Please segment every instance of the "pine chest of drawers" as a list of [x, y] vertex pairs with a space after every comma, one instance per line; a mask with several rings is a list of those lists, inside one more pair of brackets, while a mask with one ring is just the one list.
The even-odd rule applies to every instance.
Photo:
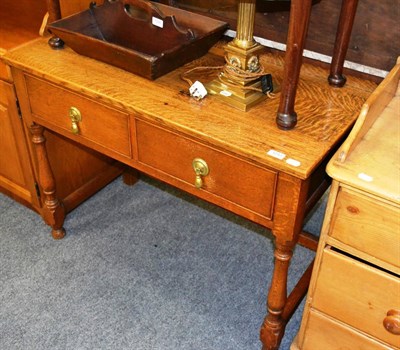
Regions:
[[327, 169], [328, 173], [333, 179], [315, 264], [300, 331], [298, 336], [292, 346], [292, 350], [375, 349], [400, 349], [400, 141], [400, 90], [399, 86], [400, 64], [396, 65], [388, 76], [374, 92], [363, 107], [358, 120], [348, 138], [329, 163]]

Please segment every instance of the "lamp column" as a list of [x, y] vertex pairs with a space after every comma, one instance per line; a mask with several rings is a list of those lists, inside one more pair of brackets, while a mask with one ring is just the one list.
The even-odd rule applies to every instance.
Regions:
[[208, 87], [211, 93], [217, 94], [226, 103], [242, 110], [246, 111], [251, 107], [266, 97], [261, 91], [261, 83], [259, 77], [251, 77], [261, 71], [259, 56], [262, 46], [254, 40], [253, 36], [256, 7], [256, 0], [240, 0], [238, 7], [237, 31], [236, 36], [225, 48], [226, 63], [224, 71], [220, 73], [220, 80], [213, 81]]

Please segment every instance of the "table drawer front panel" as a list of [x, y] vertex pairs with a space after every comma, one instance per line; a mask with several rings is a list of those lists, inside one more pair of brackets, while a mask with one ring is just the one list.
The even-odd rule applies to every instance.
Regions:
[[138, 158], [140, 162], [150, 166], [186, 183], [195, 185], [196, 176], [192, 164], [193, 159], [200, 158], [207, 163], [209, 170], [208, 175], [202, 177], [202, 190], [222, 198], [269, 219], [272, 215], [273, 201], [277, 178], [277, 173], [264, 169], [185, 137], [147, 123], [138, 119], [137, 124]]
[[30, 76], [26, 76], [26, 83], [30, 100], [31, 111], [35, 116], [44, 120], [49, 123], [65, 130], [72, 134], [71, 130], [72, 122], [70, 116], [70, 111], [71, 107], [77, 108], [81, 114], [82, 120], [77, 123], [79, 131], [79, 137], [89, 140], [106, 148], [112, 151], [131, 158], [130, 130], [129, 125], [129, 115], [99, 103], [87, 98], [82, 97], [67, 90], [60, 88], [36, 78]]
[[330, 236], [367, 254], [394, 265], [400, 268], [400, 212], [399, 208], [375, 201], [371, 198], [362, 195], [342, 187], [339, 192], [332, 218], [331, 226], [329, 234]]
[[300, 350], [315, 350], [319, 349], [330, 350], [389, 350], [392, 348], [368, 337], [341, 323], [331, 319], [322, 314], [311, 309], [307, 325], [307, 329], [303, 338], [304, 340]]
[[400, 346], [400, 336], [392, 334], [384, 328], [383, 321], [386, 317], [389, 310], [400, 310], [400, 283], [399, 278], [381, 270], [326, 248], [323, 252], [322, 261], [313, 298], [313, 307], [376, 338], [395, 346]]

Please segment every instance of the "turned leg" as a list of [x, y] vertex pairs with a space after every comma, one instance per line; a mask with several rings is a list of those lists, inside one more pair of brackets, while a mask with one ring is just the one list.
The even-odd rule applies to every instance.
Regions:
[[30, 128], [32, 135], [32, 141], [34, 145], [38, 162], [39, 180], [44, 200], [44, 206], [42, 211], [42, 215], [45, 221], [52, 229], [52, 235], [54, 239], [62, 239], [65, 235], [65, 231], [63, 227], [65, 216], [65, 212], [63, 207], [56, 196], [55, 180], [50, 165], [45, 144], [46, 140], [43, 134], [44, 128], [39, 125], [33, 124]]
[[[48, 22], [49, 23], [51, 23], [61, 18], [61, 12], [59, 0], [47, 0], [47, 7], [49, 15]], [[54, 36], [50, 38], [48, 42], [49, 46], [53, 49], [62, 49], [64, 46], [64, 42], [59, 38], [55, 36]]]
[[346, 79], [343, 75], [343, 66], [349, 43], [352, 29], [357, 8], [358, 0], [342, 0], [341, 12], [338, 25], [333, 55], [330, 70], [330, 74], [328, 78], [329, 84], [334, 86], [341, 87], [346, 83]]
[[260, 336], [263, 346], [263, 350], [274, 350], [278, 349], [285, 330], [286, 324], [293, 310], [288, 310], [287, 306], [293, 309], [299, 304], [291, 299], [288, 304], [287, 287], [288, 271], [293, 251], [301, 231], [305, 211], [308, 186], [308, 182], [300, 180], [285, 174], [280, 174], [277, 189], [277, 193], [275, 210], [274, 225], [272, 232], [275, 237], [274, 266], [273, 275], [267, 301], [267, 315], [261, 328]]
[[286, 130], [294, 128], [297, 122], [297, 115], [294, 109], [297, 88], [302, 60], [303, 50], [308, 27], [312, 0], [292, 0], [291, 3], [289, 28], [285, 58], [284, 75], [280, 99], [280, 103], [276, 119], [277, 126], [281, 129]]
[[285, 330], [286, 322], [282, 317], [287, 298], [287, 281], [288, 271], [293, 250], [293, 245], [289, 245], [289, 246], [276, 242], [274, 256], [275, 260], [273, 278], [272, 276], [271, 286], [268, 297], [268, 305], [267, 307], [268, 313], [261, 330], [261, 339], [263, 343], [263, 350], [273, 350], [278, 349]]

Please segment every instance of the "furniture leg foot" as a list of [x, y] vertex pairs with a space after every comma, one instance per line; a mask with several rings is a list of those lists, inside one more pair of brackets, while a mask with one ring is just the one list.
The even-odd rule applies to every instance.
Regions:
[[297, 123], [297, 114], [296, 112], [290, 113], [292, 114], [280, 113], [278, 111], [276, 119], [276, 123], [279, 129], [285, 130], [289, 130], [294, 128]]
[[43, 190], [44, 196], [44, 207], [42, 213], [44, 220], [52, 229], [51, 234], [54, 239], [58, 240], [64, 238], [66, 232], [63, 226], [64, 221], [65, 217], [65, 211], [63, 205], [58, 200], [55, 196], [55, 189], [51, 192]]
[[330, 74], [328, 78], [328, 81], [330, 85], [338, 87], [343, 87], [345, 84], [347, 80], [345, 76], [341, 74]]
[[275, 350], [279, 349], [279, 346], [284, 333], [286, 324], [282, 322], [278, 322], [271, 317], [270, 318], [270, 313], [266, 318], [263, 325], [261, 329], [261, 339], [263, 343], [262, 350]]
[[64, 47], [64, 41], [57, 37], [53, 37], [48, 40], [48, 42], [49, 46], [53, 49], [57, 50], [59, 49], [63, 49]]
[[58, 240], [64, 238], [64, 237], [66, 233], [64, 228], [60, 228], [62, 229], [52, 229], [52, 233], [51, 233], [53, 238], [56, 240]]
[[358, 4], [358, 0], [342, 0], [342, 4], [337, 31], [335, 42], [334, 52], [332, 57], [332, 61], [330, 69], [330, 74], [328, 78], [329, 84], [333, 86], [340, 87], [344, 86], [346, 82], [346, 78], [343, 74], [343, 67], [350, 40], [351, 33]]
[[136, 170], [131, 168], [127, 168], [123, 173], [123, 183], [129, 186], [133, 186], [135, 184], [136, 184], [140, 177], [140, 173]]
[[263, 350], [273, 350], [278, 349], [285, 330], [286, 322], [282, 316], [287, 300], [287, 282], [288, 270], [292, 254], [292, 245], [287, 245], [276, 242], [274, 256], [275, 256], [274, 269], [270, 290], [268, 296], [268, 312], [260, 331], [260, 338], [263, 344]]

